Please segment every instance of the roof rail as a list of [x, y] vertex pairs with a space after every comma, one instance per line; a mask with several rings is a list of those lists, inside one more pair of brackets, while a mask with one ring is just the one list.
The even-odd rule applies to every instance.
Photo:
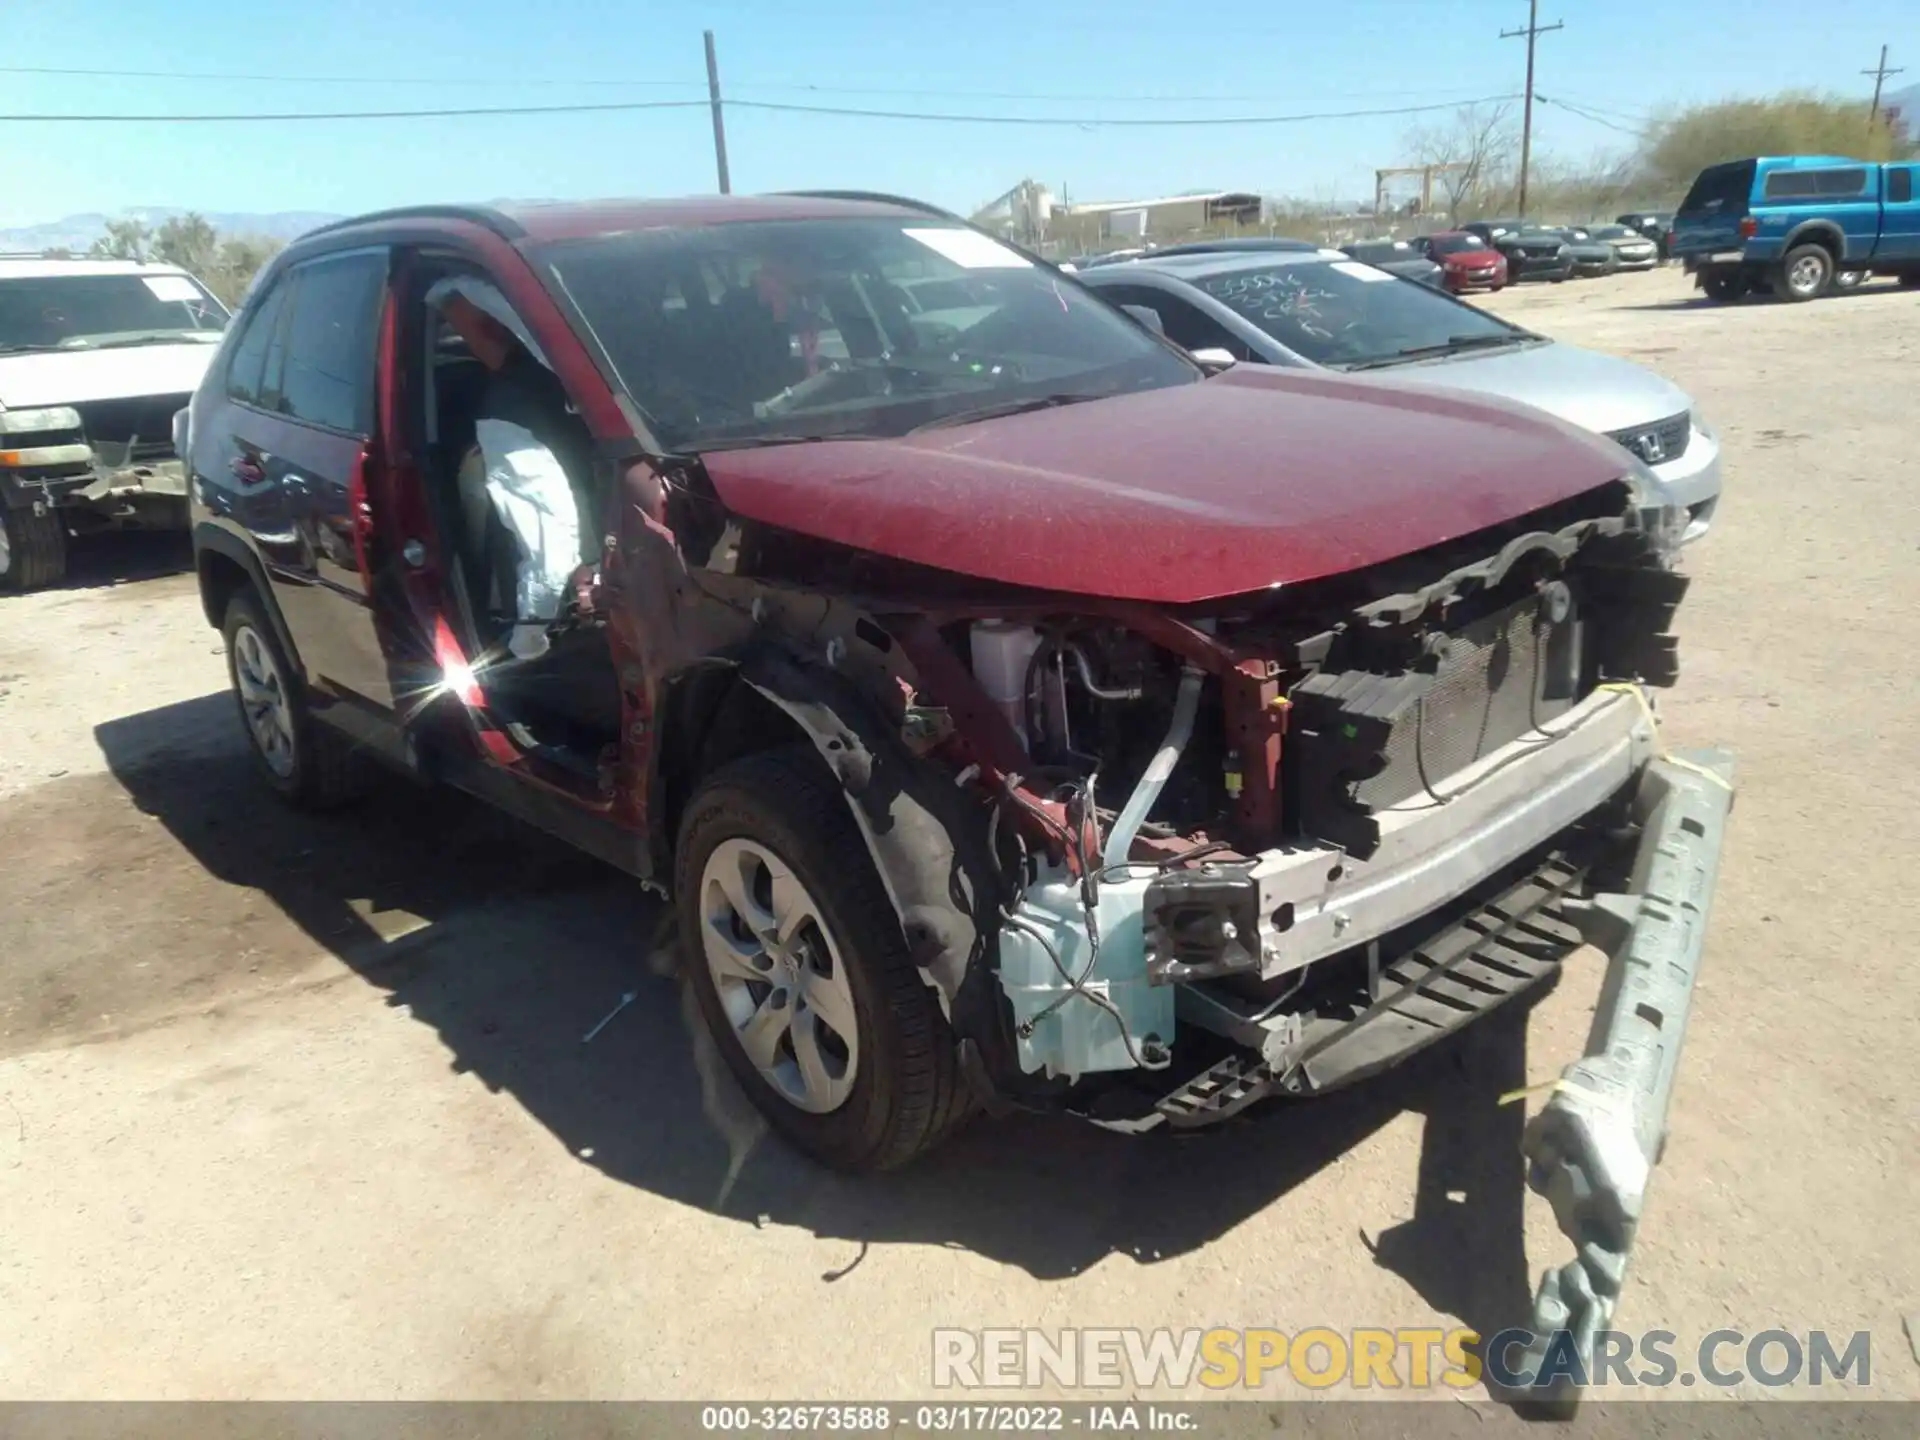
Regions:
[[498, 210], [487, 206], [463, 205], [419, 205], [393, 208], [349, 217], [319, 226], [294, 238], [289, 244], [297, 245], [314, 237], [338, 232], [368, 224], [410, 220], [459, 220], [481, 225], [511, 241], [525, 238], [523, 229]]
[[961, 218], [942, 208], [920, 200], [882, 192], [859, 190], [809, 190], [776, 192], [790, 197], [882, 203], [894, 205], [943, 218], [956, 219]]

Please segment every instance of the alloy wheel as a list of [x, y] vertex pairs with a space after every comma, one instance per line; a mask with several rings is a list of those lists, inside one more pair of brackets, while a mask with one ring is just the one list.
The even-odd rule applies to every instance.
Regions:
[[253, 627], [244, 625], [234, 632], [233, 645], [235, 682], [247, 728], [255, 746], [271, 771], [284, 780], [292, 777], [295, 767], [295, 738], [291, 708], [285, 684], [271, 650]]
[[746, 1057], [768, 1084], [797, 1109], [816, 1114], [832, 1112], [847, 1101], [857, 1076], [859, 1054], [857, 1012], [846, 965], [817, 902], [789, 865], [759, 841], [734, 837], [719, 844], [707, 859], [700, 880], [701, 947], [720, 1004]]

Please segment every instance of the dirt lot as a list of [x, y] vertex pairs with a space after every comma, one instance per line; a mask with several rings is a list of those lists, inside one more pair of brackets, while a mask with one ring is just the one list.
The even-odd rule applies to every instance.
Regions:
[[[458, 799], [394, 787], [354, 816], [315, 822], [278, 810], [250, 778], [217, 647], [173, 547], [95, 546], [72, 586], [0, 606], [0, 1397], [899, 1397], [929, 1390], [932, 1326], [1470, 1325], [1487, 1332], [1523, 1317], [1534, 1277], [1564, 1254], [1543, 1204], [1522, 1197], [1518, 1107], [1495, 1107], [1498, 1092], [1552, 1074], [1580, 1045], [1598, 974], [1576, 973], [1530, 1012], [1506, 1014], [1386, 1082], [1195, 1139], [1130, 1141], [1066, 1123], [981, 1124], [914, 1172], [856, 1184], [820, 1173], [764, 1140], [699, 1062], [672, 985], [648, 967], [652, 908], [634, 886]], [[1920, 758], [1911, 657], [1920, 652], [1920, 523], [1911, 396], [1920, 357], [1920, 295], [1876, 289], [1811, 306], [1700, 307], [1671, 272], [1509, 292], [1490, 303], [1535, 328], [1654, 365], [1691, 391], [1726, 442], [1729, 494], [1694, 569], [1670, 734], [1737, 749], [1743, 782], [1670, 1143], [1620, 1324], [1697, 1338], [1716, 1328], [1873, 1331], [1873, 1392], [1920, 1398], [1901, 1313], [1920, 1309], [1920, 1242], [1912, 1207], [1920, 1125], [1910, 881], [1920, 854]], [[581, 1037], [629, 991], [639, 997], [589, 1045]]]

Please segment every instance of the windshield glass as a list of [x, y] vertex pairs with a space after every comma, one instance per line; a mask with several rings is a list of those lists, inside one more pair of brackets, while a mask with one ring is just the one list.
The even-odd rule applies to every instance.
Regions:
[[1356, 262], [1301, 262], [1218, 272], [1196, 281], [1201, 289], [1309, 361], [1333, 367], [1376, 362], [1399, 356], [1404, 351], [1522, 341], [1527, 333], [1425, 285], [1408, 281]]
[[217, 337], [229, 319], [224, 306], [186, 275], [78, 274], [0, 279], [0, 350], [109, 348], [121, 344]]
[[1441, 254], [1451, 254], [1477, 250], [1487, 250], [1491, 248], [1488, 242], [1477, 235], [1467, 234], [1436, 236], [1432, 241], [1433, 250]]
[[1600, 228], [1593, 232], [1596, 237], [1605, 240], [1643, 240], [1638, 232], [1621, 225], [1613, 225]]
[[970, 229], [936, 220], [860, 218], [736, 223], [690, 229], [654, 230], [554, 244], [544, 257], [662, 443], [676, 451], [813, 438], [897, 436], [931, 422], [1034, 402], [1062, 403], [1199, 381], [1200, 370], [1073, 282]]
[[1356, 259], [1375, 264], [1418, 258], [1409, 242], [1397, 241], [1357, 242], [1346, 251]]

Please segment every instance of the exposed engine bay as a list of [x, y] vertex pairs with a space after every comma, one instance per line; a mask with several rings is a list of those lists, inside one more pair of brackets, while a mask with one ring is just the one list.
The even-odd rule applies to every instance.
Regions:
[[1023, 770], [1000, 778], [1008, 803], [993, 839], [1010, 893], [998, 946], [1000, 985], [1011, 1007], [1022, 1070], [1054, 1080], [1172, 1066], [1175, 1031], [1195, 1029], [1243, 1045], [1254, 1035], [1275, 1060], [1295, 1058], [1319, 1004], [1365, 1008], [1426, 918], [1444, 927], [1475, 894], [1519, 880], [1549, 859], [1565, 868], [1563, 831], [1607, 796], [1583, 788], [1576, 810], [1479, 848], [1494, 861], [1417, 885], [1418, 906], [1361, 898], [1329, 915], [1340, 884], [1404, 861], [1413, 829], [1430, 851], [1506, 770], [1538, 772], [1550, 752], [1605, 711], [1614, 730], [1649, 723], [1639, 687], [1671, 685], [1677, 672], [1670, 623], [1686, 587], [1617, 484], [1508, 526], [1378, 568], [1270, 593], [1179, 620], [1193, 638], [1184, 655], [1110, 617], [1058, 615], [953, 622], [942, 629], [1027, 756]]

